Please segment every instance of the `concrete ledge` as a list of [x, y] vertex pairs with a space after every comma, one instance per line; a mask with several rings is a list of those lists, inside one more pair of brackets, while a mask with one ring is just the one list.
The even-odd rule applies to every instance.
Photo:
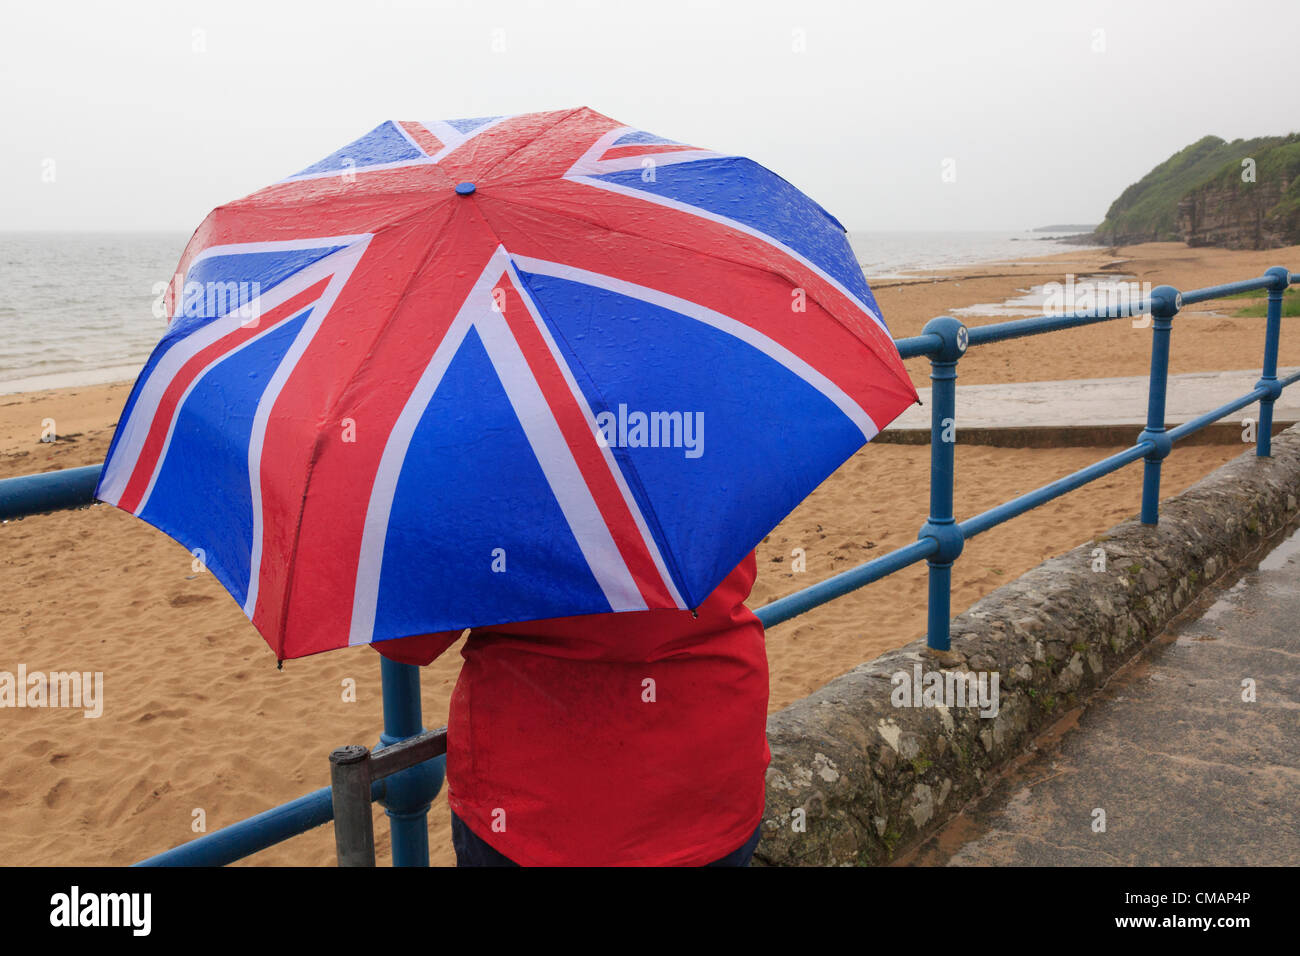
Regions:
[[[1142, 424], [1122, 423], [1118, 424], [974, 427], [958, 428], [958, 439], [961, 444], [1013, 448], [1102, 447], [1126, 447], [1135, 443], [1143, 428]], [[1176, 447], [1190, 445], [1243, 445], [1242, 426], [1234, 420], [1214, 423], [1180, 440]], [[872, 439], [876, 443], [927, 445], [931, 442], [931, 428], [902, 428], [891, 426]], [[1297, 422], [1293, 420], [1274, 421], [1273, 434], [1277, 435]], [[1171, 429], [1177, 423], [1167, 423]]]
[[[957, 397], [959, 440], [969, 442], [972, 431], [1025, 428], [1049, 431], [1094, 426], [1130, 426], [1135, 435], [1146, 423], [1150, 384], [1149, 376], [1136, 376], [986, 384], [957, 384]], [[1251, 392], [1261, 377], [1258, 369], [1171, 374], [1168, 378], [1165, 410], [1166, 424], [1182, 424]], [[930, 431], [932, 392], [930, 388], [918, 389], [919, 403], [904, 410], [884, 435], [910, 431]], [[1273, 421], [1293, 424], [1300, 420], [1300, 395], [1285, 390], [1273, 407]], [[1239, 441], [1243, 419], [1260, 420], [1260, 404], [1254, 401], [1221, 425], [1235, 425]], [[1283, 378], [1300, 369], [1291, 366], [1278, 371]]]
[[[938, 661], [919, 640], [858, 667], [769, 718], [768, 732], [773, 758], [768, 773], [763, 837], [754, 858], [759, 865], [868, 865], [884, 863], [925, 836], [981, 790], [988, 775], [1022, 753], [1031, 738], [1085, 698], [1156, 635], [1204, 589], [1288, 525], [1300, 510], [1300, 425], [1273, 439], [1273, 459], [1257, 459], [1251, 449], [1162, 506], [1160, 524], [1150, 529], [1133, 520], [1034, 569], [987, 596], [952, 622], [952, 656]], [[895, 707], [893, 673], [912, 674], [919, 663], [923, 673], [972, 671], [998, 675], [1000, 696], [996, 717], [980, 717], [976, 707]], [[1104, 552], [1105, 570], [1093, 570]]]

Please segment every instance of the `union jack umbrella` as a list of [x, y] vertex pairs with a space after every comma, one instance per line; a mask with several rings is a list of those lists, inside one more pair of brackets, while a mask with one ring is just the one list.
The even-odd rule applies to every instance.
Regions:
[[840, 223], [787, 181], [750, 160], [668, 140], [585, 109], [439, 122], [388, 122], [293, 176], [213, 211], [192, 236], [166, 298], [168, 328], [142, 370], [121, 416], [96, 495], [152, 524], [194, 551], [234, 597], [280, 659], [408, 635], [575, 614], [698, 606], [753, 547], [816, 486], [917, 398]]

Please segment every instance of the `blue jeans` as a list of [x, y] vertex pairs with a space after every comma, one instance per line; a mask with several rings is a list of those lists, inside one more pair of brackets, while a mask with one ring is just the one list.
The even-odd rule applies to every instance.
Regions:
[[[458, 867], [512, 867], [518, 865], [492, 847], [471, 831], [453, 811], [451, 815], [453, 841]], [[744, 845], [731, 853], [705, 865], [711, 867], [748, 867], [761, 835], [761, 823]]]

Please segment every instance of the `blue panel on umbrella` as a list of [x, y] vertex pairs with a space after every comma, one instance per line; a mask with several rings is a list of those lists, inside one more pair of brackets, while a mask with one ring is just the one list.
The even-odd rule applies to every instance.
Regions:
[[[129, 419], [143, 383], [147, 381], [158, 363], [176, 343], [218, 316], [205, 314], [209, 311], [209, 291], [212, 303], [223, 315], [228, 309], [221, 309], [221, 302], [237, 307], [251, 297], [263, 294], [302, 269], [344, 247], [333, 245], [319, 247], [256, 253], [235, 253], [208, 257], [193, 265], [186, 278], [187, 283], [199, 283], [203, 289], [203, 314], [188, 316], [178, 314], [152, 352], [139, 375], [120, 417], [121, 422]], [[107, 457], [111, 458], [118, 436], [116, 432]], [[236, 285], [232, 296], [229, 282]]]
[[242, 606], [249, 586], [252, 527], [251, 486], [248, 465], [248, 448], [258, 401], [311, 311], [307, 310], [283, 322], [224, 359], [199, 378], [181, 406], [161, 470], [140, 517], [182, 542], [187, 548], [204, 550], [206, 565]]
[[653, 182], [646, 182], [641, 168], [600, 175], [594, 178], [671, 199], [744, 224], [787, 245], [835, 279], [879, 315], [879, 309], [844, 234], [844, 227], [828, 212], [781, 177], [752, 161], [741, 157], [724, 157], [656, 165]]
[[496, 116], [487, 116], [489, 117], [466, 118], [446, 120], [445, 122], [463, 134], [467, 134], [499, 118]]
[[[608, 291], [553, 277], [520, 273], [576, 375], [594, 414], [614, 416], [613, 450], [665, 556], [674, 554], [679, 588], [690, 603], [699, 603], [763, 536], [865, 441], [859, 428], [824, 395], [781, 364], [736, 337], [684, 315]], [[656, 427], [640, 438], [659, 438], [660, 447], [634, 447], [633, 412], [643, 413]], [[685, 427], [688, 412], [704, 429], [688, 436]], [[675, 431], [672, 413], [681, 413], [682, 431]]]
[[257, 286], [261, 295], [309, 265], [346, 247], [340, 244], [304, 248], [284, 249], [260, 252], [233, 252], [203, 258], [193, 264], [187, 276], [187, 282], [208, 283], [245, 283]]
[[308, 266], [345, 247], [341, 244], [319, 247], [258, 252], [235, 252], [207, 257], [193, 264], [186, 277], [185, 289], [175, 317], [167, 332], [166, 339], [171, 340], [188, 334], [198, 328], [249, 303]]
[[424, 153], [414, 146], [394, 122], [388, 121], [329, 156], [298, 172], [294, 176], [337, 171], [352, 168], [414, 160], [423, 157]]
[[678, 142], [643, 131], [633, 131], [620, 137], [611, 145], [620, 146], [638, 144], [685, 145]]
[[[611, 610], [575, 540], [476, 331], [471, 329], [426, 409], [414, 433], [395, 492], [385, 544], [374, 634], [376, 640], [440, 630], [465, 620], [498, 623], [574, 614], [577, 607], [595, 612]], [[504, 553], [505, 572], [492, 571], [496, 548]]]

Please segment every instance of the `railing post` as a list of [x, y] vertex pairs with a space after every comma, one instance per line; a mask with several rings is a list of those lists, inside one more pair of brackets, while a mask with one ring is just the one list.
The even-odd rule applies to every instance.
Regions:
[[952, 565], [963, 549], [964, 540], [954, 516], [955, 448], [956, 438], [955, 407], [956, 365], [968, 346], [968, 331], [962, 323], [950, 316], [931, 319], [922, 332], [937, 335], [942, 341], [940, 348], [931, 355], [931, 415], [932, 419], [930, 497], [930, 513], [917, 538], [935, 538], [938, 548], [927, 561], [929, 575], [928, 590], [927, 645], [931, 650], [950, 651], [951, 585]]
[[1182, 293], [1170, 286], [1160, 286], [1153, 290], [1151, 297], [1151, 308], [1153, 331], [1149, 386], [1149, 396], [1146, 428], [1138, 437], [1138, 442], [1151, 441], [1154, 446], [1145, 458], [1141, 519], [1142, 524], [1155, 526], [1158, 522], [1162, 460], [1172, 451], [1172, 443], [1166, 434], [1165, 417], [1167, 385], [1172, 319], [1182, 306]]
[[1255, 387], [1269, 388], [1269, 394], [1260, 399], [1260, 414], [1257, 437], [1256, 457], [1270, 457], [1274, 404], [1282, 392], [1277, 379], [1277, 365], [1284, 290], [1290, 285], [1290, 271], [1282, 267], [1272, 267], [1264, 274], [1274, 280], [1269, 287], [1266, 326], [1266, 337], [1261, 378]]
[[[427, 812], [443, 781], [445, 760], [440, 758], [397, 773], [387, 779], [383, 803], [390, 821], [393, 866], [428, 866], [428, 841]], [[381, 657], [381, 672], [383, 687], [384, 730], [377, 750], [423, 732], [419, 667]]]
[[339, 867], [375, 867], [375, 850], [371, 806], [371, 776], [369, 767], [370, 751], [364, 746], [350, 745], [337, 748], [330, 754], [332, 799], [337, 859]]

